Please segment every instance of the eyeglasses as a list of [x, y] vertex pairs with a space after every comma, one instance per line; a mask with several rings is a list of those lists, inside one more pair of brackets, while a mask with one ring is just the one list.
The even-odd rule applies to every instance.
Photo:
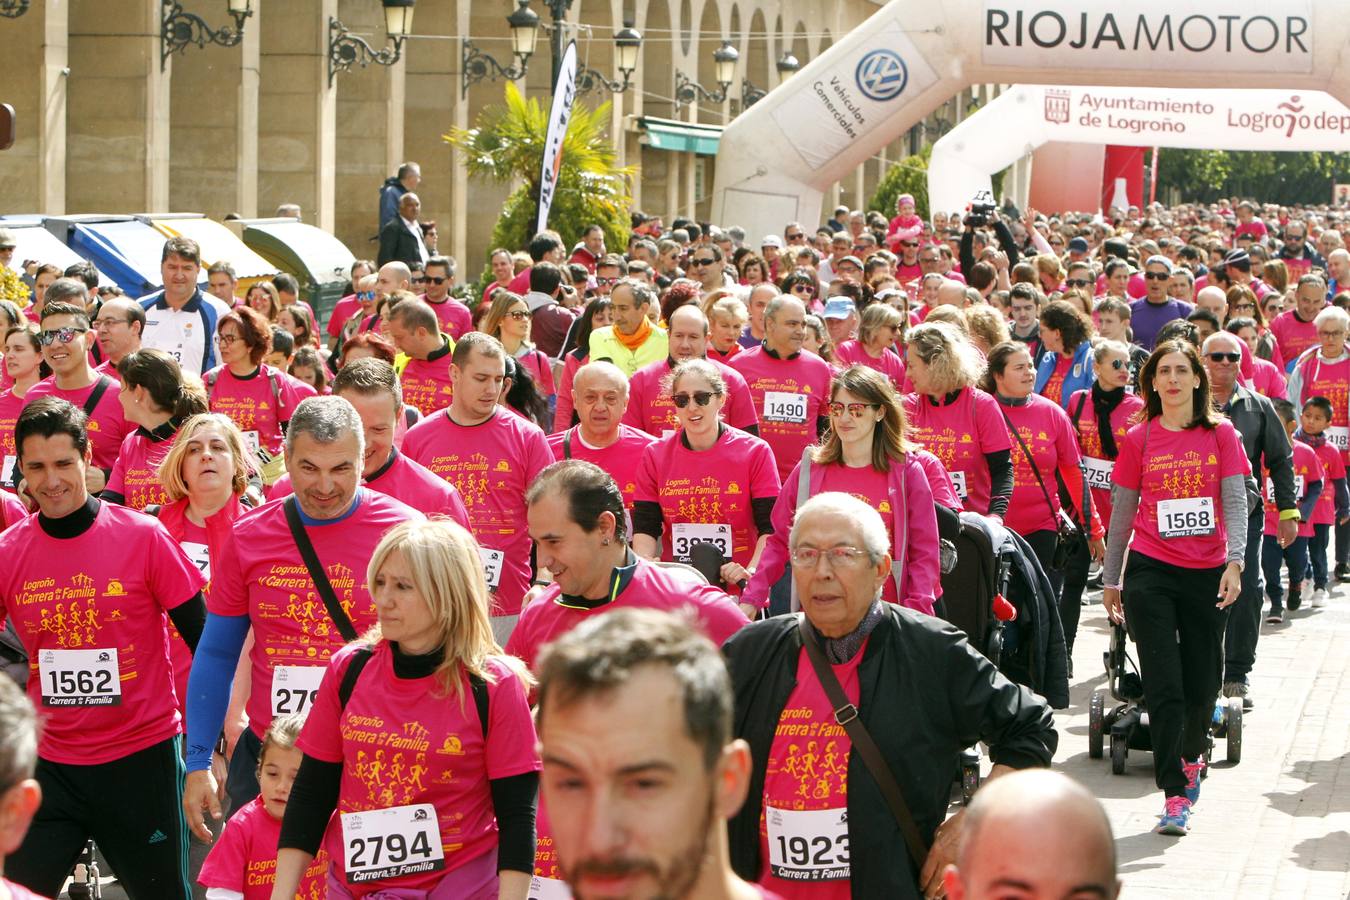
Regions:
[[1171, 274], [1166, 272], [1146, 271], [1144, 276], [1148, 280], [1156, 280], [1165, 281], [1171, 278]]
[[919, 262], [923, 264], [931, 264], [939, 262], [940, 257], [936, 256], [919, 256]]
[[226, 347], [231, 346], [235, 343], [243, 340], [242, 336], [235, 334], [228, 334], [220, 333], [218, 336], [218, 341], [220, 345]]
[[1090, 285], [1090, 280], [1086, 279], [1066, 279], [1065, 283], [1068, 288], [1086, 287]]
[[524, 320], [530, 317], [530, 313], [526, 310], [514, 310], [506, 313], [506, 316], [518, 321]]
[[867, 551], [847, 546], [838, 546], [823, 550], [811, 547], [800, 547], [792, 549], [790, 556], [794, 567], [811, 570], [816, 568], [822, 558], [829, 560], [831, 568], [848, 569], [856, 568], [864, 564], [871, 558]]
[[438, 277], [428, 276], [422, 280], [426, 283], [434, 284], [439, 286], [451, 280], [447, 277]]
[[814, 295], [814, 289], [808, 284], [797, 283], [793, 285], [790, 289], [792, 293], [801, 293]]
[[1330, 338], [1335, 338], [1344, 336], [1347, 332], [1343, 329], [1333, 330], [1321, 330], [1319, 329], [1317, 333], [1319, 337]]
[[804, 238], [804, 234], [799, 233], [795, 234], [786, 234], [784, 238], [788, 241], [792, 241]]
[[677, 408], [682, 409], [687, 408], [691, 400], [699, 407], [707, 407], [718, 393], [711, 391], [696, 391], [692, 393], [680, 393], [672, 396], [672, 401]]
[[1214, 362], [1221, 362], [1236, 363], [1240, 362], [1242, 356], [1240, 352], [1212, 352], [1207, 354], [1207, 358]]
[[111, 327], [118, 324], [130, 324], [130, 320], [123, 319], [115, 317], [96, 318], [92, 325], [95, 330], [100, 330]]
[[1239, 303], [1234, 305], [1234, 310], [1237, 311], [1245, 310], [1254, 311], [1256, 307], [1254, 303]]
[[609, 286], [611, 287], [618, 283], [620, 279], [616, 277], [597, 277], [596, 281], [598, 286]]
[[58, 341], [64, 344], [72, 342], [78, 335], [86, 333], [89, 329], [74, 327], [64, 327], [59, 329], [39, 331], [38, 339], [41, 346], [49, 346]]
[[862, 418], [869, 409], [877, 409], [881, 405], [873, 403], [861, 403], [857, 402], [845, 404], [838, 402], [831, 402], [826, 406], [831, 417], [841, 417], [846, 410], [851, 417], [856, 419]]

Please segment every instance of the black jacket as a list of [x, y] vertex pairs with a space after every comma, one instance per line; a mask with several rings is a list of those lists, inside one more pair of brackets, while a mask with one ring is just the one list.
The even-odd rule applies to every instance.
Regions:
[[379, 249], [377, 257], [377, 265], [381, 266], [392, 261], [399, 261], [409, 265], [423, 263], [417, 241], [400, 216], [396, 215], [381, 228], [379, 235]]
[[[980, 740], [987, 742], [993, 762], [1020, 768], [1048, 766], [1058, 743], [1050, 708], [1030, 691], [1007, 680], [949, 623], [886, 603], [885, 615], [869, 637], [859, 669], [859, 717], [887, 759], [924, 841], [929, 844], [938, 825], [943, 821], [960, 751]], [[795, 686], [802, 645], [796, 616], [780, 616], [748, 625], [724, 644], [735, 691], [735, 736], [749, 741], [754, 766], [747, 801], [729, 824], [732, 865], [739, 876], [757, 882], [762, 870], [759, 826], [768, 757], [779, 718]], [[859, 754], [851, 753], [848, 768], [848, 811], [852, 896], [858, 900], [921, 898], [917, 872], [909, 858], [897, 823]]]
[[1263, 466], [1270, 470], [1276, 506], [1280, 511], [1297, 508], [1292, 460], [1292, 449], [1283, 424], [1269, 399], [1240, 385], [1235, 385], [1233, 393], [1224, 411], [1239, 434], [1257, 483], [1261, 483]]

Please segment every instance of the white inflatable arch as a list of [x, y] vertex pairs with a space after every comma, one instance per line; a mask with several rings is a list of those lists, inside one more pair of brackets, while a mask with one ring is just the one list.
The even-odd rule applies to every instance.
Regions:
[[[823, 193], [959, 91], [977, 83], [1086, 85], [1279, 90], [1284, 101], [1292, 92], [1306, 99], [1319, 90], [1342, 102], [1350, 102], [1350, 67], [1341, 64], [1350, 30], [1343, 0], [1229, 0], [1221, 5], [1208, 0], [1145, 0], [1126, 6], [1075, 0], [893, 0], [733, 121], [723, 133], [717, 158], [711, 220], [744, 225], [752, 242], [794, 220], [810, 226], [820, 222]], [[1029, 142], [1016, 123], [987, 139], [1008, 144], [1020, 157]]]
[[1324, 91], [1218, 90], [1018, 85], [1003, 93], [934, 144], [928, 178], [930, 210], [961, 211], [977, 189], [991, 189], [991, 176], [1047, 142], [1200, 149], [1213, 148], [1266, 151], [1350, 151], [1350, 109]]

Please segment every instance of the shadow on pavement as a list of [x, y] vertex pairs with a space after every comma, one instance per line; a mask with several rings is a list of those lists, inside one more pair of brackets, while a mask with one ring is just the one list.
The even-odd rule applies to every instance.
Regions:
[[1336, 793], [1335, 782], [1339, 770], [1350, 758], [1350, 752], [1338, 758], [1329, 760], [1306, 760], [1295, 762], [1289, 766], [1288, 775], [1308, 782], [1309, 786], [1300, 791], [1287, 793], [1268, 792], [1264, 795], [1275, 809], [1293, 817], [1324, 817], [1330, 813], [1350, 811], [1350, 804], [1331, 802]]
[[1294, 862], [1302, 868], [1319, 871], [1343, 872], [1346, 865], [1345, 861], [1350, 855], [1350, 834], [1345, 831], [1338, 831], [1316, 838], [1311, 838], [1300, 842], [1294, 846]]
[[[1175, 839], [1158, 835], [1149, 831], [1117, 838], [1116, 843], [1118, 862], [1118, 870], [1121, 875], [1162, 868], [1166, 862], [1159, 858]], [[1139, 862], [1145, 859], [1154, 860], [1149, 862]]]

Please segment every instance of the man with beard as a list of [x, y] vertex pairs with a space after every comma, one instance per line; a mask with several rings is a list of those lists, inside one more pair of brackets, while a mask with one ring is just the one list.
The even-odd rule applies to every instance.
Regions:
[[776, 895], [739, 879], [730, 869], [726, 823], [746, 799], [751, 764], [748, 744], [731, 738], [732, 698], [728, 673], [713, 643], [677, 618], [651, 609], [623, 609], [591, 619], [554, 642], [539, 664], [538, 722], [544, 766], [541, 787], [551, 818], [553, 872], [565, 879], [578, 900], [597, 896], [713, 900], [775, 900]]

